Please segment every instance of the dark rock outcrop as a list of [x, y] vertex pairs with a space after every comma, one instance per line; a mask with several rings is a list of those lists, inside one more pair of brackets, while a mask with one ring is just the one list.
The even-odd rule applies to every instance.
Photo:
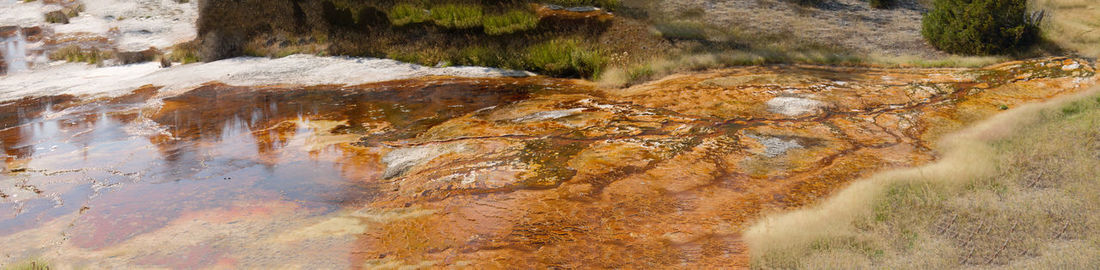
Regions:
[[52, 11], [45, 14], [45, 21], [49, 23], [65, 24], [69, 24], [69, 19], [68, 15], [58, 9], [57, 11]]
[[142, 51], [130, 52], [116, 52], [116, 56], [120, 63], [121, 64], [130, 64], [148, 62], [155, 61], [162, 53], [161, 51], [155, 48], [150, 48]]

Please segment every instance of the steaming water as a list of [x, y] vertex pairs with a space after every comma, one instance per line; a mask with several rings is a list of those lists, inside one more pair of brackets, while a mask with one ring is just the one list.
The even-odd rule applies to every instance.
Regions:
[[27, 70], [26, 51], [26, 42], [22, 32], [17, 30], [15, 35], [12, 37], [4, 39], [0, 44], [0, 48], [7, 66], [7, 73], [15, 73]]

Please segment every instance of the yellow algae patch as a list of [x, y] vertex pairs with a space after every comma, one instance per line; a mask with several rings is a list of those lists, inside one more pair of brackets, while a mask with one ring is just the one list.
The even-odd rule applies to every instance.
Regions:
[[363, 208], [356, 211], [348, 213], [342, 213], [321, 222], [287, 233], [279, 235], [272, 240], [276, 242], [290, 242], [321, 238], [363, 234], [369, 229], [372, 224], [383, 224], [395, 221], [420, 217], [434, 214], [436, 210], [426, 210], [406, 208], [407, 209], [396, 209], [382, 210]]
[[648, 148], [638, 143], [630, 142], [608, 142], [606, 143], [600, 143], [582, 151], [573, 159], [569, 161], [569, 166], [577, 170], [579, 175], [586, 176], [597, 176], [610, 173], [617, 169], [628, 167], [643, 167], [657, 159], [655, 152], [660, 149]]
[[[380, 259], [370, 260], [364, 263], [363, 267], [366, 269], [378, 270], [387, 269], [424, 269], [433, 267], [440, 263], [439, 261], [421, 261], [414, 263], [409, 263], [405, 261], [391, 258]], [[456, 262], [455, 266], [459, 266]]]
[[721, 77], [704, 80], [699, 84], [714, 87], [734, 87], [751, 85], [753, 86], [776, 85], [780, 85], [789, 87], [793, 85], [802, 85], [825, 82], [829, 80], [813, 76], [798, 74], [749, 74], [739, 76]]
[[329, 146], [343, 143], [356, 142], [362, 135], [350, 134], [338, 134], [332, 133], [332, 130], [341, 125], [345, 124], [345, 121], [314, 120], [316, 121], [302, 121], [298, 122], [299, 125], [308, 127], [314, 131], [313, 135], [306, 139], [305, 147], [306, 151], [311, 152], [319, 151]]

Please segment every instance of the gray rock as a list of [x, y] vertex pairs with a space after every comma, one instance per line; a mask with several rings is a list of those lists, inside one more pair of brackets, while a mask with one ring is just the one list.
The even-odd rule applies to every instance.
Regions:
[[799, 116], [817, 113], [821, 112], [826, 105], [825, 103], [820, 101], [811, 99], [794, 97], [776, 97], [766, 102], [769, 112], [790, 116]]
[[602, 10], [600, 8], [588, 6], [589, 7], [575, 7], [567, 8], [566, 11], [575, 12], [591, 12], [598, 11]]
[[786, 140], [781, 138], [775, 137], [756, 135], [747, 135], [747, 137], [751, 138], [762, 144], [765, 148], [763, 155], [767, 157], [772, 158], [782, 155], [792, 149], [805, 148], [798, 141], [797, 139]]

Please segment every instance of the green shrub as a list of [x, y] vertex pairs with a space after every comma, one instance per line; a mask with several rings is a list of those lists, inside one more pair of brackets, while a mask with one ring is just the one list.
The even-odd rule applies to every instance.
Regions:
[[592, 50], [579, 46], [577, 40], [570, 40], [558, 39], [536, 45], [529, 47], [525, 58], [528, 71], [530, 70], [552, 76], [575, 76], [587, 78], [592, 78], [600, 74], [607, 61], [603, 54], [597, 50]]
[[413, 23], [421, 23], [427, 21], [429, 18], [429, 12], [422, 8], [409, 4], [398, 4], [393, 7], [387, 15], [392, 25], [401, 26]]
[[495, 15], [485, 16], [483, 23], [485, 33], [491, 35], [500, 35], [507, 34], [534, 29], [539, 24], [539, 19], [536, 15], [524, 10], [513, 10], [501, 15]]
[[475, 5], [446, 4], [432, 7], [430, 15], [435, 24], [439, 26], [448, 28], [465, 29], [480, 26], [482, 21], [482, 7]]
[[653, 77], [657, 73], [653, 66], [649, 65], [640, 65], [629, 69], [628, 74], [628, 78], [630, 82], [633, 82], [643, 80], [647, 80]]
[[924, 16], [922, 34], [934, 47], [950, 53], [980, 55], [1002, 54], [1022, 50], [1038, 40], [1038, 27], [1027, 19], [1026, 0], [934, 0], [933, 10]]

